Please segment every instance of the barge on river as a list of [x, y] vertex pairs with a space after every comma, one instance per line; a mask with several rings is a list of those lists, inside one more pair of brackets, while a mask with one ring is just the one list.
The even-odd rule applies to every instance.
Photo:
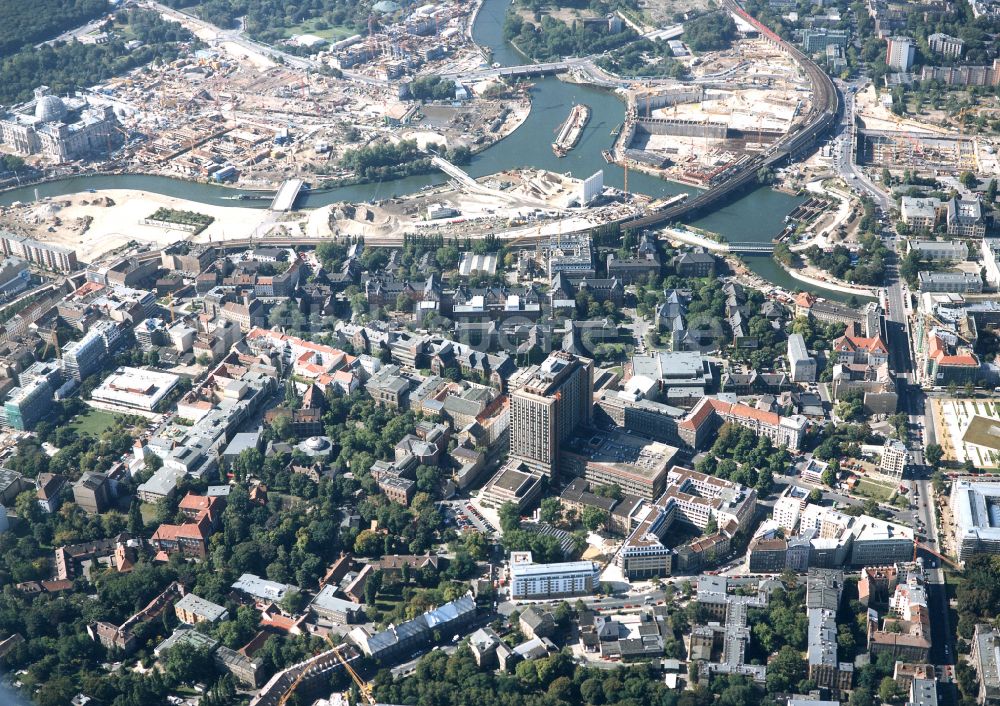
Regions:
[[556, 139], [552, 146], [554, 153], [559, 157], [563, 157], [580, 142], [584, 129], [591, 118], [591, 108], [584, 104], [575, 104], [565, 122], [561, 125]]

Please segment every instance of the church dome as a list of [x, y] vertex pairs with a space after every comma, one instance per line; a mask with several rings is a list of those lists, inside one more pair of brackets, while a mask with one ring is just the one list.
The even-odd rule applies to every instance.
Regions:
[[45, 95], [38, 99], [35, 108], [35, 117], [41, 121], [46, 122], [55, 122], [61, 120], [66, 113], [66, 108], [63, 102], [59, 97], [52, 95]]

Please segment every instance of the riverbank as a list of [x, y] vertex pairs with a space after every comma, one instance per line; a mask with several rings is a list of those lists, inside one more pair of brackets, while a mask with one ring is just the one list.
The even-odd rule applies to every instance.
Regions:
[[832, 282], [807, 275], [796, 269], [789, 267], [779, 262], [777, 264], [790, 276], [799, 281], [812, 286], [830, 290], [844, 294], [868, 298], [874, 298], [878, 296], [878, 288], [869, 287], [858, 285], [852, 285], [845, 282]]
[[667, 227], [660, 230], [669, 240], [700, 247], [715, 253], [729, 253], [728, 247], [723, 243], [716, 241], [687, 229], [682, 230], [677, 228]]

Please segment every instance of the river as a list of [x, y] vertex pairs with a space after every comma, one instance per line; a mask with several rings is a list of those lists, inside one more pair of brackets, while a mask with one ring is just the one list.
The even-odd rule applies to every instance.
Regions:
[[[530, 166], [584, 178], [603, 169], [605, 183], [622, 189], [625, 175], [620, 166], [607, 164], [600, 153], [613, 145], [612, 130], [625, 119], [624, 105], [611, 91], [566, 82], [550, 77], [535, 80], [530, 117], [514, 133], [475, 156], [466, 170], [474, 177]], [[92, 189], [138, 189], [202, 203], [247, 207], [267, 207], [268, 201], [238, 201], [224, 198], [242, 192], [228, 187], [151, 175], [101, 175], [73, 177], [0, 193], [0, 204], [34, 200], [36, 188], [39, 196], [60, 196]], [[763, 187], [753, 190], [693, 224], [719, 233], [732, 241], [769, 242], [782, 229], [784, 217], [804, 199]], [[297, 204], [302, 208], [314, 208], [340, 201], [365, 201], [415, 192], [425, 186], [445, 182], [443, 174], [435, 173], [375, 184], [365, 184], [303, 194]], [[492, 48], [494, 61], [504, 65], [519, 65], [527, 62], [513, 47], [502, 40], [503, 19], [511, 0], [485, 0], [472, 31], [476, 43]], [[574, 103], [584, 102], [592, 108], [592, 116], [577, 147], [564, 158], [555, 157], [549, 144]], [[694, 188], [633, 171], [629, 175], [629, 190], [656, 197], [695, 192]], [[790, 277], [768, 256], [745, 257], [748, 266], [761, 277], [792, 291], [809, 288]], [[810, 290], [831, 299], [846, 300], [846, 296], [823, 289]]]

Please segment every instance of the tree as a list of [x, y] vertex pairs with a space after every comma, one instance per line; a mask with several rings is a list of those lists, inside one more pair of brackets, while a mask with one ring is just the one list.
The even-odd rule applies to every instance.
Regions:
[[243, 480], [251, 476], [258, 474], [264, 466], [264, 458], [260, 451], [256, 448], [251, 447], [242, 450], [234, 461], [232, 468], [237, 479]]
[[301, 397], [300, 397], [294, 381], [290, 380], [286, 383], [284, 403], [288, 409], [297, 409], [301, 404]]
[[299, 613], [305, 605], [306, 599], [305, 595], [296, 590], [290, 590], [285, 593], [280, 602], [280, 607], [286, 614], [295, 615]]
[[382, 542], [377, 533], [369, 529], [365, 529], [360, 532], [355, 539], [354, 546], [355, 553], [365, 556], [374, 556], [381, 549]]
[[821, 502], [823, 497], [822, 492], [817, 488], [813, 488], [810, 492], [808, 496], [808, 501], [812, 503], [817, 504]]
[[837, 473], [831, 465], [826, 468], [821, 475], [821, 481], [830, 488], [834, 487], [837, 483]]
[[211, 656], [205, 648], [193, 648], [189, 646], [179, 645], [168, 649], [165, 654], [161, 656], [161, 663], [167, 677], [176, 683], [191, 684], [205, 680], [213, 672]]
[[873, 706], [873, 700], [870, 690], [864, 687], [859, 687], [852, 693], [849, 702], [849, 706]]
[[271, 428], [278, 439], [289, 441], [295, 437], [292, 424], [292, 413], [287, 411], [286, 412], [277, 414], [271, 423]]
[[716, 517], [713, 513], [709, 518], [703, 531], [704, 535], [710, 535], [714, 534], [718, 532], [718, 522]]
[[902, 690], [896, 680], [889, 676], [885, 676], [879, 684], [879, 697], [882, 703], [889, 703], [898, 700], [902, 695]]
[[610, 484], [604, 484], [596, 486], [594, 493], [599, 496], [616, 500], [620, 500], [623, 496], [623, 492], [621, 486], [616, 483], [612, 483]]
[[144, 529], [144, 522], [142, 518], [140, 504], [137, 500], [133, 500], [129, 508], [128, 525], [128, 531], [134, 535], [138, 535], [142, 533]]
[[508, 500], [501, 506], [498, 513], [499, 517], [501, 531], [505, 534], [512, 532], [520, 528], [520, 513], [516, 504]]
[[542, 499], [540, 506], [540, 517], [541, 521], [551, 524], [558, 522], [561, 518], [561, 506], [559, 500], [553, 497]]
[[936, 467], [941, 461], [944, 454], [943, 449], [938, 443], [932, 443], [927, 446], [925, 453], [926, 460], [931, 465]]
[[786, 644], [778, 652], [769, 662], [766, 679], [767, 688], [770, 693], [774, 693], [787, 691], [798, 684], [806, 675], [805, 663], [800, 653], [791, 646]]
[[970, 191], [974, 189], [978, 186], [979, 181], [974, 173], [970, 171], [965, 171], [960, 175], [959, 179], [963, 186]]
[[37, 496], [35, 491], [24, 491], [17, 496], [15, 502], [15, 508], [17, 516], [29, 524], [33, 525], [42, 520], [42, 510], [38, 503]]
[[939, 470], [935, 470], [931, 477], [932, 486], [935, 493], [939, 495], [943, 494], [946, 488], [947, 478], [943, 472]]
[[607, 511], [601, 509], [593, 506], [586, 506], [583, 510], [581, 519], [585, 527], [592, 532], [596, 531], [602, 527], [607, 523], [608, 517]]
[[986, 203], [991, 207], [992, 207], [996, 200], [998, 188], [998, 183], [996, 178], [992, 178], [989, 182], [984, 195]]

